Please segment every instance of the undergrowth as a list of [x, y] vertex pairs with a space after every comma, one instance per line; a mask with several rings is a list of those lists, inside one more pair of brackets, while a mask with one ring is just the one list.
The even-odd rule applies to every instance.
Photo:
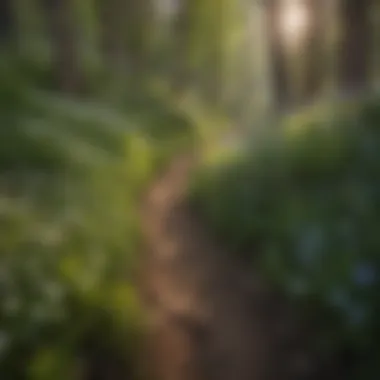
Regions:
[[182, 149], [194, 140], [192, 125], [166, 104], [152, 97], [139, 95], [139, 104], [133, 104], [131, 95], [115, 107], [93, 100], [69, 99], [57, 94], [35, 90], [8, 67], [0, 71], [4, 81], [0, 81], [0, 350], [0, 372], [3, 379], [60, 380], [80, 380], [92, 378], [94, 372], [101, 377], [136, 378], [140, 376], [137, 354], [144, 321], [137, 299], [134, 278], [139, 248], [138, 208], [140, 194], [157, 172], [178, 149]]
[[347, 105], [320, 108], [316, 107], [286, 119], [280, 125], [252, 138], [251, 143], [223, 159], [217, 158], [203, 165], [195, 177], [191, 194], [192, 202], [220, 239], [249, 263], [258, 267], [270, 281], [294, 301], [315, 323], [320, 330], [315, 344], [320, 353], [327, 356], [347, 347], [355, 352], [356, 361], [352, 373], [354, 379], [373, 378], [380, 370], [378, 359], [380, 354], [378, 313], [380, 305], [379, 293], [380, 247], [379, 229], [380, 225], [380, 113], [379, 98]]

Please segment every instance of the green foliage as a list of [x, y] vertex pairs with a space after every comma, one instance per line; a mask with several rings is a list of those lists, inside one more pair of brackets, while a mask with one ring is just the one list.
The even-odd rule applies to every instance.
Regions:
[[[377, 358], [380, 353], [378, 313], [380, 302], [378, 297], [380, 261], [379, 257], [380, 241], [377, 231], [380, 225], [380, 158], [380, 109], [378, 98], [347, 110], [346, 105], [339, 111], [315, 109], [286, 121], [283, 128], [269, 131], [265, 136], [260, 136], [246, 149], [225, 163], [203, 167], [196, 178], [192, 196], [199, 210], [214, 228], [216, 233], [235, 250], [244, 254], [247, 260], [259, 262], [261, 268], [271, 280], [302, 305], [309, 304], [308, 309], [321, 329], [319, 347], [325, 355], [348, 343], [356, 350], [369, 355], [371, 363], [376, 367]], [[356, 379], [364, 378], [364, 370], [368, 370], [368, 363], [362, 368], [359, 363]]]
[[[52, 378], [82, 380], [90, 370], [112, 372], [118, 377], [137, 378], [136, 355], [144, 322], [133, 283], [139, 246], [138, 205], [140, 194], [160, 166], [164, 164], [175, 151], [176, 143], [191, 133], [191, 128], [178, 114], [164, 109], [166, 105], [153, 99], [140, 100], [140, 109], [128, 99], [117, 109], [93, 101], [73, 100], [48, 93], [32, 91], [27, 83], [15, 74], [14, 78], [4, 75], [9, 81], [0, 85], [0, 226], [0, 373], [7, 379], [47, 380]], [[150, 111], [142, 114], [144, 107]]]

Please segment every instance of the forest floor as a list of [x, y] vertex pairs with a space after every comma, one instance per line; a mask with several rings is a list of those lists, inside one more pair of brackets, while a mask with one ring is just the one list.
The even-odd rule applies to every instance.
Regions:
[[321, 363], [308, 351], [306, 335], [300, 322], [282, 300], [267, 290], [260, 277], [252, 274], [252, 268], [245, 268], [211, 238], [186, 203], [186, 192], [191, 171], [196, 161], [191, 155], [176, 158], [167, 170], [152, 186], [143, 204], [141, 215], [145, 245], [141, 274], [141, 297], [148, 319], [148, 332], [145, 340], [144, 365], [150, 379], [165, 380], [248, 380], [317, 379], [330, 377], [320, 373]]

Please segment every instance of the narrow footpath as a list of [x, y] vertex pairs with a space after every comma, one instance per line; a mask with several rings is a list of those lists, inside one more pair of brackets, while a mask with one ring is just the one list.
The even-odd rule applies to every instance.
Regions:
[[146, 198], [141, 211], [144, 238], [146, 243], [141, 271], [141, 297], [148, 319], [148, 332], [145, 343], [144, 366], [149, 371], [147, 379], [160, 380], [244, 380], [327, 379], [316, 375], [316, 365], [309, 357], [299, 340], [300, 330], [295, 319], [284, 305], [266, 291], [260, 280], [252, 281], [252, 270], [246, 276], [243, 269], [224, 250], [208, 237], [186, 203], [185, 196], [191, 169], [194, 165], [193, 157], [185, 156], [174, 160], [163, 176], [154, 183]]

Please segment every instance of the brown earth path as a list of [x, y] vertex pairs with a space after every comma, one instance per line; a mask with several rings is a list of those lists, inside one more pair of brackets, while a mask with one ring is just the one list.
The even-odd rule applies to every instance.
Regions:
[[207, 236], [185, 202], [185, 191], [188, 185], [189, 174], [196, 161], [188, 154], [174, 160], [168, 169], [151, 188], [141, 210], [143, 233], [146, 244], [141, 273], [141, 296], [148, 319], [148, 333], [146, 337], [144, 356], [144, 366], [149, 380], [252, 380], [319, 379], [313, 375], [315, 364], [311, 363], [304, 350], [300, 350], [296, 336], [295, 320], [278, 301], [274, 302], [259, 280], [252, 282], [252, 269], [249, 277], [238, 264]]

